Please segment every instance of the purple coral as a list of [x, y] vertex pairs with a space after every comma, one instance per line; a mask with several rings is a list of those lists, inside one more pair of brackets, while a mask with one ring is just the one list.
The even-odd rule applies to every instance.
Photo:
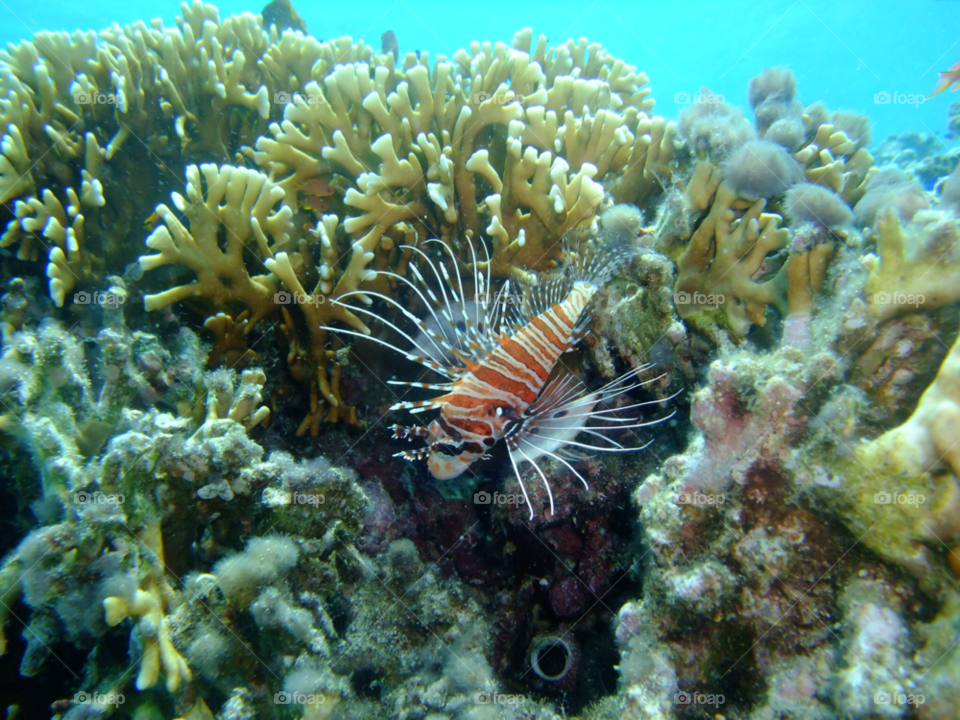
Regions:
[[751, 140], [733, 153], [723, 166], [724, 176], [741, 197], [752, 199], [773, 197], [780, 194], [803, 179], [803, 172], [800, 166], [781, 146], [766, 140]]

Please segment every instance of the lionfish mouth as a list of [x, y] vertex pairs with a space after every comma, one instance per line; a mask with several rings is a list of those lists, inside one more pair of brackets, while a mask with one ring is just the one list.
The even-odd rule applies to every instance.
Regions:
[[590, 318], [587, 308], [593, 295], [625, 259], [623, 252], [566, 253], [571, 259], [563, 272], [535, 285], [520, 285], [516, 295], [508, 279], [498, 291], [493, 290], [488, 253], [484, 263], [478, 263], [474, 247], [470, 244], [473, 299], [467, 296], [458, 258], [447, 242], [436, 239], [423, 242], [440, 244], [444, 262], [437, 262], [417, 245], [400, 246], [411, 253], [410, 278], [386, 271], [377, 273], [409, 289], [429, 310], [425, 318], [418, 318], [396, 299], [377, 292], [361, 290], [346, 293], [331, 302], [344, 306], [351, 296], [380, 299], [418, 329], [416, 337], [374, 308], [350, 305], [350, 311], [380, 322], [409, 342], [409, 351], [368, 333], [330, 327], [325, 329], [373, 341], [441, 376], [441, 383], [388, 380], [388, 384], [439, 392], [433, 399], [394, 403], [390, 411], [406, 410], [415, 415], [434, 409], [441, 415], [429, 425], [393, 426], [395, 439], [425, 438], [426, 446], [394, 455], [411, 461], [427, 459], [430, 473], [439, 480], [453, 479], [468, 471], [476, 460], [489, 458], [485, 451], [502, 439], [533, 521], [535, 513], [519, 466], [528, 461], [544, 483], [552, 516], [555, 510], [553, 493], [540, 461], [546, 457], [565, 465], [589, 491], [589, 485], [573, 464], [595, 454], [634, 452], [648, 447], [652, 440], [638, 445], [625, 444], [611, 437], [662, 423], [675, 413], [645, 421], [629, 412], [667, 402], [674, 397], [600, 409], [619, 397], [662, 379], [664, 375], [640, 380], [653, 366], [641, 365], [593, 392], [575, 374], [553, 374], [562, 354], [575, 346], [586, 334]]

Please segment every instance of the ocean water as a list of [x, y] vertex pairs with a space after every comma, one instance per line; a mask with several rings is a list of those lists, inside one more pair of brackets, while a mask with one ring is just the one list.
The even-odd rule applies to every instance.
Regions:
[[[521, 3], [498, 2], [454, 4], [393, 1], [337, 4], [295, 4], [311, 34], [321, 38], [349, 36], [379, 48], [381, 33], [393, 29], [402, 51], [419, 50], [450, 55], [473, 40], [509, 40], [517, 29], [529, 27], [552, 43], [583, 36], [602, 43], [610, 52], [647, 72], [660, 115], [675, 117], [682, 107], [673, 100], [707, 87], [733, 104], [744, 105], [746, 82], [764, 67], [783, 64], [796, 72], [800, 99], [806, 104], [819, 100], [836, 109], [847, 109], [871, 116], [874, 139], [909, 131], [942, 135], [946, 128], [947, 109], [952, 99], [948, 92], [926, 102], [919, 99], [933, 88], [938, 74], [960, 59], [960, 3], [953, 0], [919, 0], [908, 5], [892, 0], [864, 3], [851, 0], [783, 0], [767, 2], [654, 2]], [[175, 3], [105, 1], [94, 4], [43, 0], [35, 3], [4, 3], [0, 43], [15, 41], [41, 29], [57, 30], [98, 29], [115, 22], [122, 24], [159, 16], [169, 26], [180, 9]], [[217, 3], [222, 16], [262, 8], [238, 2]], [[890, 104], [882, 104], [883, 94], [890, 94]]]
[[[745, 118], [707, 115], [711, 133], [659, 140], [656, 122], [639, 113], [565, 108], [581, 129], [600, 116], [635, 125], [607, 133], [615, 154], [568, 135], [543, 142], [523, 107], [467, 100], [414, 138], [401, 84], [388, 88], [390, 110], [378, 116], [374, 91], [331, 120], [333, 90], [300, 103], [253, 87], [223, 103], [213, 84], [194, 82], [182, 97], [158, 80], [147, 94], [154, 106], [120, 113], [116, 100], [45, 102], [43, 68], [0, 69], [0, 228], [0, 715], [10, 720], [788, 720], [960, 720], [960, 139], [946, 131], [960, 129], [960, 93], [925, 97], [960, 56], [960, 0], [707, 2], [297, 2], [309, 34], [323, 40], [349, 36], [380, 51], [382, 33], [395, 32], [401, 51], [450, 56], [474, 41], [508, 42], [525, 26], [555, 45], [584, 36], [648, 75], [656, 115], [675, 122], [709, 89], [709, 104], [742, 107]], [[873, 141], [865, 148], [830, 135], [830, 157], [814, 127], [788, 151], [768, 141], [747, 102], [747, 83], [772, 65], [793, 71], [799, 100], [867, 117]], [[176, 2], [0, 0], [0, 48], [30, 40], [37, 31], [89, 31], [156, 18], [175, 28]], [[883, 140], [911, 132], [929, 137], [918, 151], [879, 151]], [[220, 18], [262, 9], [233, 0], [217, 4]], [[797, 127], [796, 108], [771, 93], [772, 106]], [[14, 112], [20, 86], [41, 115]], [[445, 156], [425, 140], [432, 130], [447, 147]], [[329, 86], [358, 80], [345, 69]], [[425, 74], [405, 68], [410, 88]]]

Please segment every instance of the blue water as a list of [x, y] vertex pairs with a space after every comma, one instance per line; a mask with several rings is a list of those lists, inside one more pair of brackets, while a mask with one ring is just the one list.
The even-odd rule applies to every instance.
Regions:
[[[343, 3], [294, 2], [312, 34], [321, 38], [344, 35], [363, 39], [379, 48], [381, 32], [393, 29], [403, 52], [414, 49], [450, 55], [473, 40], [510, 40], [515, 30], [528, 25], [554, 42], [582, 36], [605, 45], [610, 51], [648, 73], [659, 114], [674, 118], [682, 108], [673, 100], [678, 93], [695, 93], [704, 84], [732, 104], [745, 105], [745, 89], [749, 79], [767, 65], [787, 65], [797, 73], [800, 99], [806, 104], [821, 99], [832, 109], [848, 109], [868, 114], [874, 122], [874, 139], [910, 130], [944, 135], [950, 102], [960, 100], [960, 94], [945, 93], [921, 104], [907, 102], [931, 91], [939, 72], [960, 60], [960, 2], [947, 0], [857, 2], [820, 0], [777, 0], [765, 2], [615, 2], [587, 0], [581, 3], [507, 2], [466, 3], [369, 0]], [[170, 25], [180, 8], [177, 2], [128, 2], [109, 0], [93, 3], [62, 0], [0, 0], [0, 43], [14, 42], [42, 29], [57, 30], [100, 29], [114, 22], [124, 23], [157, 17]], [[222, 16], [245, 11], [260, 12], [261, 4], [233, 0], [216, 4]], [[889, 92], [890, 104], [876, 104], [876, 94]]]

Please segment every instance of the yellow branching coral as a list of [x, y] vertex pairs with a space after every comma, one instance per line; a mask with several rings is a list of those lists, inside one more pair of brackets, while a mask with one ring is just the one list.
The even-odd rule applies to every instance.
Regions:
[[113, 596], [104, 599], [105, 619], [108, 625], [115, 626], [127, 618], [139, 618], [138, 626], [143, 644], [143, 652], [136, 684], [137, 689], [142, 690], [152, 687], [156, 684], [162, 671], [166, 678], [166, 686], [169, 692], [175, 692], [183, 681], [189, 682], [192, 678], [191, 672], [186, 662], [173, 644], [170, 631], [166, 623], [166, 615], [173, 598], [173, 594], [163, 575], [163, 550], [159, 524], [155, 523], [146, 528], [141, 534], [140, 539], [149, 549], [151, 558], [148, 569], [142, 571], [139, 585], [129, 597]]
[[866, 255], [862, 261], [869, 273], [864, 291], [873, 317], [880, 321], [920, 309], [931, 310], [960, 300], [960, 284], [957, 280], [960, 269], [960, 227], [955, 217], [935, 211], [918, 212], [914, 222], [904, 229], [895, 208], [888, 208], [880, 214], [875, 233], [877, 246], [876, 253]]
[[[260, 265], [263, 259], [273, 256], [273, 247], [283, 247], [290, 238], [292, 210], [282, 203], [283, 191], [258, 172], [237, 167], [206, 164], [199, 167], [192, 165], [187, 168], [187, 198], [172, 192], [173, 205], [188, 218], [189, 231], [165, 204], [158, 205], [156, 211], [166, 225], [157, 228], [146, 240], [147, 245], [159, 253], [140, 257], [139, 264], [145, 271], [169, 264], [184, 265], [194, 272], [197, 280], [144, 298], [146, 310], [155, 310], [189, 298], [205, 298], [216, 309], [233, 303], [240, 304], [249, 311], [251, 326], [276, 309], [274, 295], [279, 289], [269, 275], [252, 274], [247, 265]], [[221, 228], [224, 233], [222, 250], [219, 238]]]
[[790, 232], [779, 227], [781, 216], [762, 212], [765, 203], [762, 199], [754, 202], [740, 219], [736, 219], [732, 209], [737, 199], [735, 191], [725, 182], [720, 182], [709, 212], [691, 237], [689, 244], [678, 260], [678, 277], [675, 286], [675, 301], [680, 318], [690, 318], [704, 312], [722, 312], [726, 324], [737, 337], [744, 337], [752, 324], [764, 325], [767, 305], [784, 302], [784, 289], [779, 277], [757, 283], [754, 278], [768, 253], [786, 246]]
[[215, 421], [224, 419], [239, 423], [248, 431], [267, 420], [270, 414], [270, 409], [262, 405], [262, 388], [267, 378], [261, 369], [249, 369], [242, 372], [239, 386], [235, 388], [235, 374], [230, 370], [217, 370], [209, 373], [206, 382], [207, 388], [205, 420], [198, 432], [202, 435], [208, 434]]
[[220, 312], [204, 321], [204, 326], [213, 336], [213, 344], [207, 359], [207, 368], [215, 368], [222, 360], [228, 368], [243, 367], [257, 358], [258, 354], [249, 348], [246, 341], [246, 336], [251, 329], [248, 311], [243, 311], [236, 318], [224, 312]]
[[[309, 80], [286, 108], [283, 123], [271, 125], [271, 136], [258, 139], [255, 161], [273, 174], [293, 204], [297, 191], [313, 178], [339, 176], [348, 183], [343, 202], [359, 213], [344, 220], [345, 229], [354, 239], [373, 232], [378, 237], [399, 223], [408, 223], [419, 237], [434, 236], [458, 242], [465, 237], [492, 236], [493, 272], [499, 276], [524, 275], [524, 270], [550, 268], [560, 255], [559, 238], [574, 228], [591, 226], [604, 193], [598, 180], [625, 178], [614, 194], [622, 200], [645, 193], [672, 159], [672, 129], [645, 114], [652, 108], [646, 76], [583, 39], [549, 49], [542, 35], [531, 51], [532, 30], [518, 32], [512, 46], [478, 42], [448, 58], [440, 56], [431, 70], [426, 58], [408, 54], [399, 69], [391, 56], [369, 55], [334, 67], [322, 81]], [[463, 260], [471, 260], [464, 247]]]
[[960, 339], [957, 339], [944, 360], [935, 379], [922, 396], [913, 414], [905, 423], [856, 448], [853, 456], [842, 466], [846, 477], [841, 485], [854, 510], [843, 515], [866, 545], [881, 555], [900, 563], [921, 578], [928, 578], [941, 548], [960, 539], [960, 429]]
[[[355, 293], [365, 281], [369, 290], [391, 290], [375, 286], [382, 280], [370, 265], [380, 254], [380, 269], [397, 266], [401, 273], [409, 258], [409, 250], [401, 252], [389, 237], [382, 237], [378, 227], [354, 243], [348, 265], [341, 271], [336, 240], [338, 220], [335, 215], [325, 215], [312, 233], [320, 242], [320, 260], [315, 287], [312, 292], [306, 291], [303, 256], [309, 257], [305, 247], [297, 258], [281, 252], [266, 262], [268, 268], [279, 277], [287, 291], [288, 302], [295, 302], [306, 321], [309, 335], [306, 343], [299, 340], [288, 308], [283, 308], [284, 320], [281, 328], [288, 340], [288, 362], [296, 375], [311, 383], [310, 408], [297, 433], [317, 435], [321, 418], [331, 422], [341, 421], [358, 425], [355, 409], [344, 404], [338, 393], [342, 367], [335, 348], [327, 348], [327, 331], [322, 329], [336, 319], [362, 332], [370, 332], [366, 324], [343, 304], [331, 302], [348, 293]], [[370, 302], [369, 298], [361, 294], [360, 299]], [[391, 263], [394, 253], [399, 256]]]
[[[845, 132], [836, 128], [833, 124], [823, 123], [818, 126], [812, 140], [793, 155], [804, 166], [806, 178], [810, 182], [824, 186], [839, 194], [852, 207], [865, 193], [873, 162], [873, 158], [868, 151], [849, 138]], [[811, 124], [815, 121], [805, 114], [804, 119], [809, 131], [813, 130]]]

